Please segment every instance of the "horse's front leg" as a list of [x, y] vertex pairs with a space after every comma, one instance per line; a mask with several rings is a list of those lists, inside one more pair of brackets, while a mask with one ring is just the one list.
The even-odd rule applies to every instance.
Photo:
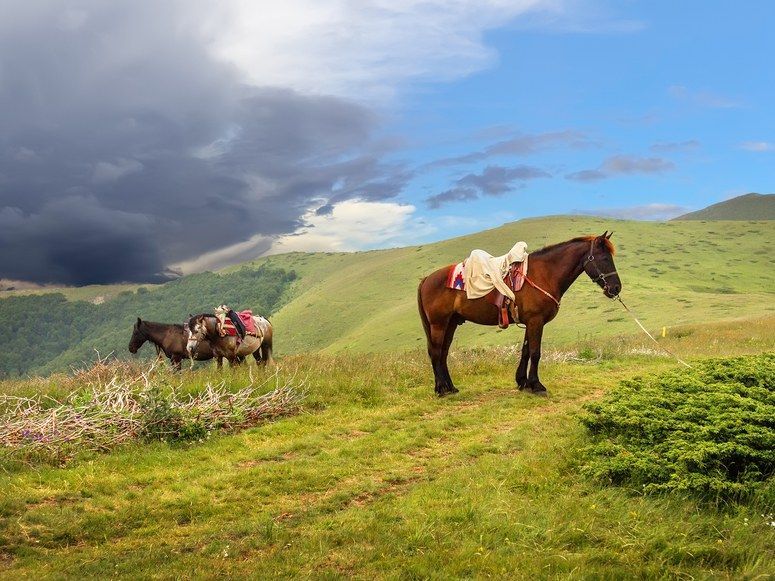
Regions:
[[546, 387], [539, 381], [538, 371], [539, 363], [541, 356], [541, 344], [544, 325], [544, 321], [540, 319], [534, 319], [528, 322], [526, 332], [529, 355], [529, 361], [530, 365], [527, 378], [526, 387], [530, 392], [537, 395], [546, 396], [547, 392]]
[[217, 370], [222, 370], [223, 366], [223, 356], [219, 355], [217, 357]]
[[517, 386], [520, 390], [526, 387], [528, 379], [529, 346], [527, 331], [526, 330], [521, 350], [521, 357], [517, 368], [515, 377]]

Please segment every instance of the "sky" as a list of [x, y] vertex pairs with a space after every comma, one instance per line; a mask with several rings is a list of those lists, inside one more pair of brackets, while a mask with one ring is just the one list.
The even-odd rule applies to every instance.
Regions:
[[528, 217], [556, 214], [579, 214], [661, 221], [748, 192], [771, 193], [775, 188], [775, 73], [771, 63], [775, 3], [766, 1], [442, 0], [286, 0], [282, 3], [244, 0], [114, 0], [28, 1], [0, 0], [0, 278], [72, 285], [121, 282], [159, 282], [184, 273], [215, 269], [265, 254], [292, 251], [347, 251], [410, 245], [454, 237]]

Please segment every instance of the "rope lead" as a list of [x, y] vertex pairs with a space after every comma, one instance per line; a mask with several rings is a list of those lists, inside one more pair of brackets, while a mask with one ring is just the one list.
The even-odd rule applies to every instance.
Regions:
[[619, 295], [615, 298], [622, 304], [625, 309], [632, 317], [637, 324], [652, 341], [661, 349], [670, 355], [674, 358], [680, 363], [686, 367], [691, 369], [693, 367], [681, 359], [665, 347], [659, 344], [659, 343], [644, 326], [636, 316], [627, 306], [622, 300]]

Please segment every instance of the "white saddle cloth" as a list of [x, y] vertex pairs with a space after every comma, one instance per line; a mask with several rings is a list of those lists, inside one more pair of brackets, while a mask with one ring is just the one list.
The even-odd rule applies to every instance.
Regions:
[[[527, 243], [521, 241], [516, 243], [506, 255], [495, 257], [480, 249], [473, 250], [465, 263], [465, 286], [467, 297], [473, 299], [483, 297], [496, 288], [504, 295], [513, 300], [515, 297], [513, 292], [503, 281], [509, 270], [511, 264], [515, 262], [523, 262], [528, 260]], [[528, 272], [525, 267], [524, 273]]]

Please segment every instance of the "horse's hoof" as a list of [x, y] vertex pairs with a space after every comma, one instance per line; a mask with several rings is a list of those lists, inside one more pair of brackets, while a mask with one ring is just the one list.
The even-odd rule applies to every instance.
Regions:
[[518, 389], [521, 391], [525, 391], [533, 395], [544, 397], [548, 397], [548, 393], [546, 389], [543, 385], [539, 384], [537, 385], [526, 385]]

